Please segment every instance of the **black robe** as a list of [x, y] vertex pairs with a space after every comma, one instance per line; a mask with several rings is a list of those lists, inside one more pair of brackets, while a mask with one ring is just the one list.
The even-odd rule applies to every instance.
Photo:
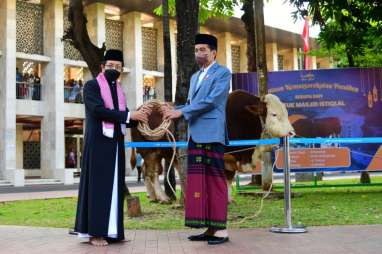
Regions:
[[[123, 214], [125, 187], [125, 158], [124, 137], [122, 133], [120, 124], [126, 123], [128, 113], [128, 109], [124, 112], [118, 110], [118, 103], [116, 86], [109, 81], [109, 85], [113, 100], [114, 110], [110, 110], [105, 108], [97, 80], [94, 79], [87, 82], [84, 87], [84, 100], [86, 116], [83, 157], [82, 161], [80, 182], [75, 227], [75, 232], [87, 234], [96, 237], [108, 237], [108, 230], [116, 159], [116, 150], [118, 145], [118, 208], [117, 230], [118, 234], [116, 240], [124, 240]], [[102, 128], [102, 121], [114, 122], [114, 137], [110, 138], [103, 135]], [[133, 127], [137, 125], [137, 121], [131, 121], [125, 127]]]

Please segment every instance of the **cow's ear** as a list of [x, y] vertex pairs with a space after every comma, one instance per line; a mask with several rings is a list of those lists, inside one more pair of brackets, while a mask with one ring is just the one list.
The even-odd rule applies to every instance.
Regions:
[[263, 115], [265, 111], [266, 110], [265, 105], [264, 103], [257, 103], [259, 104], [254, 104], [245, 106], [245, 109], [251, 113], [255, 115]]

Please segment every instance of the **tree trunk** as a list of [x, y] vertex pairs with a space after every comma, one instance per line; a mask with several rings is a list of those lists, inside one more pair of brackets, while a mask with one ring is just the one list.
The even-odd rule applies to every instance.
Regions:
[[162, 0], [163, 20], [163, 34], [164, 56], [164, 95], [165, 101], [169, 102], [172, 101], [172, 70], [171, 51], [170, 30], [169, 23], [168, 2], [168, 0]]
[[[163, 20], [163, 34], [164, 56], [164, 99], [168, 102], [172, 101], [172, 72], [171, 49], [170, 32], [169, 21], [168, 4], [168, 0], [162, 0]], [[175, 201], [176, 197], [172, 191], [171, 187], [176, 190], [175, 172], [173, 166], [170, 170], [169, 175], [169, 180], [167, 180], [167, 172], [168, 166], [166, 162], [164, 174], [164, 183], [165, 191], [166, 195]], [[170, 182], [171, 186], [172, 187], [167, 183]]]
[[[247, 53], [246, 51], [247, 59], [247, 66], [248, 72], [257, 72], [256, 59], [255, 34], [254, 11], [253, 4], [254, 4], [253, 0], [244, 0], [243, 3], [242, 9], [244, 13], [241, 18], [241, 19], [244, 23], [246, 31], [247, 43]], [[254, 173], [251, 178], [251, 183], [250, 181], [249, 185], [261, 185], [261, 175], [259, 174], [255, 175]]]
[[198, 17], [199, 9], [199, 0], [185, 0], [181, 1], [176, 1], [176, 6], [177, 36], [177, 80], [175, 102], [177, 104], [185, 104], [188, 93], [190, 83], [190, 79], [192, 75], [196, 70], [195, 58], [194, 53], [194, 39], [199, 29]]
[[268, 94], [267, 81], [267, 74], [266, 51], [265, 30], [264, 19], [263, 4], [263, 0], [254, 0], [254, 12], [255, 36], [256, 54], [258, 85], [258, 95], [261, 96]]
[[242, 9], [244, 13], [241, 18], [245, 25], [247, 41], [247, 64], [248, 72], [256, 72], [257, 68], [256, 63], [256, 57], [255, 36], [254, 14], [253, 4], [253, 0], [244, 0]]
[[129, 196], [126, 198], [127, 208], [127, 212], [129, 217], [138, 217], [142, 216], [142, 214], [139, 197]]
[[[257, 70], [258, 92], [258, 96], [263, 96], [268, 93], [267, 80], [267, 75], [266, 52], [265, 29], [264, 21], [263, 0], [254, 0], [253, 9], [254, 7], [254, 17], [255, 33], [256, 55]], [[272, 172], [272, 164], [270, 161], [263, 161], [262, 176], [262, 188], [266, 191], [272, 183], [272, 177], [268, 177]], [[263, 156], [263, 160], [270, 160], [270, 156]]]
[[354, 58], [351, 51], [346, 48], [346, 53], [348, 61], [348, 67], [355, 67]]
[[360, 179], [360, 183], [364, 184], [368, 184], [372, 182], [371, 181], [370, 177], [369, 172], [366, 171], [362, 171], [361, 174]]
[[70, 24], [68, 29], [63, 36], [63, 40], [68, 42], [72, 44], [75, 48], [79, 50], [84, 60], [87, 64], [91, 72], [93, 77], [96, 77], [100, 71], [100, 65], [102, 61], [105, 49], [106, 48], [104, 43], [102, 48], [99, 48], [92, 43], [89, 36], [87, 29], [87, 20], [84, 14], [83, 9], [83, 5], [82, 0], [69, 0], [69, 12], [68, 17]]
[[[196, 70], [194, 51], [194, 38], [199, 30], [199, 0], [183, 0], [181, 1], [176, 1], [177, 41], [177, 80], [175, 102], [176, 105], [182, 105], [186, 103], [186, 101], [190, 84], [190, 79], [192, 75]], [[176, 120], [176, 128], [177, 140], [187, 140], [187, 125], [184, 119]], [[181, 184], [185, 184], [187, 166], [187, 162], [184, 150], [179, 153], [181, 157], [180, 163], [183, 170], [182, 174], [180, 176]]]

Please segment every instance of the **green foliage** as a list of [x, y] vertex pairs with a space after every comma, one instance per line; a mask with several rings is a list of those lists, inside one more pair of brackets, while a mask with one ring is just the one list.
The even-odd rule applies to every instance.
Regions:
[[[372, 0], [368, 1], [360, 0], [340, 0], [336, 1], [328, 0], [289, 0], [289, 2], [295, 6], [297, 10], [293, 14], [295, 19], [301, 16], [309, 15], [312, 19], [312, 23], [320, 25], [321, 29], [319, 36], [320, 44], [328, 50], [335, 53], [334, 57], [340, 59], [339, 65], [356, 66], [381, 66], [380, 60], [382, 52], [381, 42], [382, 40], [382, 1]], [[344, 54], [347, 60], [342, 59]]]
[[[177, 0], [168, 0], [168, 11], [170, 16], [174, 17], [176, 14], [175, 5], [175, 1]], [[155, 9], [154, 10], [154, 14], [159, 15], [157, 16], [161, 16], [163, 15], [162, 6], [161, 4], [160, 6]]]
[[[358, 55], [354, 56], [354, 65], [361, 67], [382, 67], [382, 37], [375, 34], [369, 34], [365, 40], [365, 46], [360, 47], [361, 51]], [[333, 62], [335, 63], [335, 67], [345, 67], [349, 66], [348, 58], [346, 52], [346, 46], [343, 44], [335, 44], [327, 47], [326, 41], [321, 37], [317, 38], [321, 47], [317, 50], [310, 51], [309, 55], [321, 57], [328, 57], [332, 58]]]
[[[207, 19], [214, 17], [225, 18], [233, 16], [234, 12], [234, 6], [238, 4], [237, 0], [199, 0], [199, 7], [200, 5], [199, 14], [199, 22], [203, 24]], [[175, 4], [176, 0], [168, 0], [169, 10], [169, 15], [174, 17], [176, 14], [175, 8]], [[162, 14], [162, 5], [161, 5], [155, 9], [154, 12], [156, 15], [161, 16]]]

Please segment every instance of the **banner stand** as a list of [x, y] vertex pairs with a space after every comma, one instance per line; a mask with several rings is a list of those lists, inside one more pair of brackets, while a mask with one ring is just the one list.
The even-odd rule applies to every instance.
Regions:
[[270, 229], [271, 232], [278, 233], [306, 233], [307, 229], [302, 225], [293, 225], [292, 222], [291, 198], [290, 173], [290, 167], [289, 144], [289, 137], [283, 137], [284, 160], [284, 204], [285, 222], [286, 226], [275, 226]]

